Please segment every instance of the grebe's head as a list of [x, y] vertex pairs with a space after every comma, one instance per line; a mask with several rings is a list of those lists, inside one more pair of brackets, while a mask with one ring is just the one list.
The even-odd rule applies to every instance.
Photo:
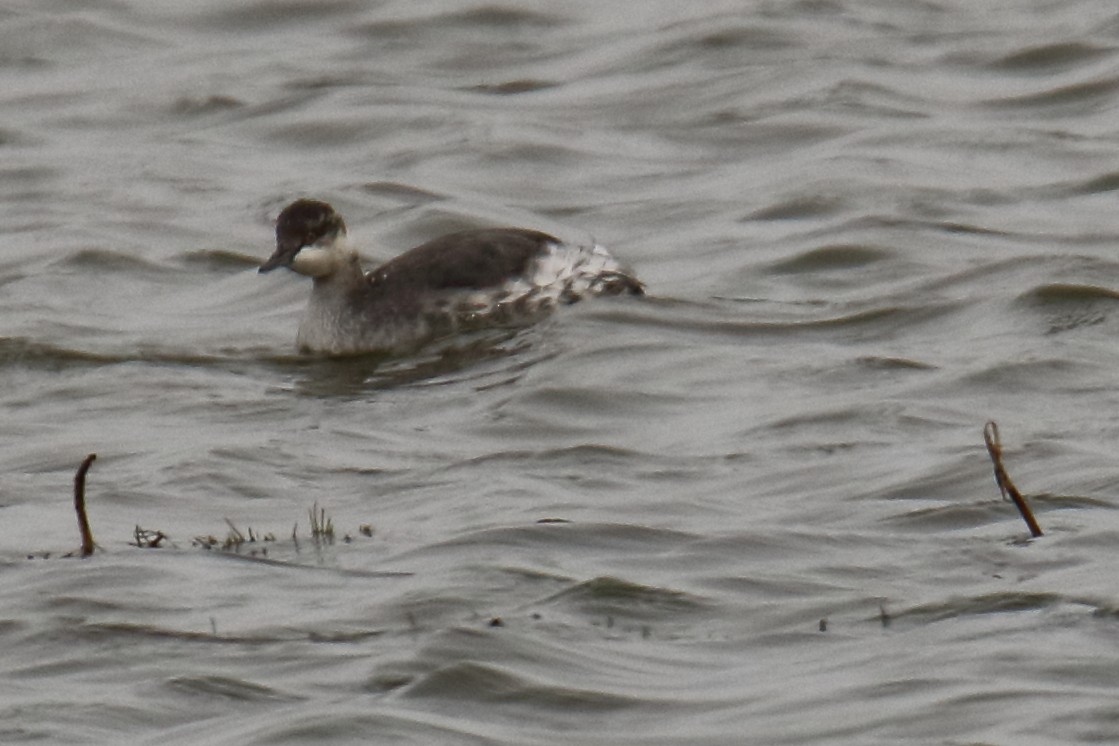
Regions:
[[286, 266], [299, 273], [315, 277], [331, 274], [336, 268], [339, 261], [352, 253], [344, 248], [346, 229], [344, 221], [327, 202], [309, 199], [299, 199], [285, 207], [278, 216], [276, 224], [276, 248], [271, 257], [260, 266], [259, 272], [264, 273], [281, 266]]

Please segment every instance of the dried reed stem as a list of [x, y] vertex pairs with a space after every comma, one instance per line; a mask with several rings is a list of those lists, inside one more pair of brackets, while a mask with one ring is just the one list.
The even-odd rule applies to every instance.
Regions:
[[994, 465], [994, 473], [997, 484], [1004, 498], [1012, 500], [1018, 509], [1029, 529], [1033, 537], [1041, 537], [1043, 533], [1032, 512], [1022, 495], [1013, 483], [1006, 471], [1002, 461], [1001, 445], [997, 423], [990, 421], [984, 426], [984, 438], [988, 452]]
[[81, 557], [88, 557], [94, 552], [95, 542], [90, 527], [85, 506], [85, 485], [86, 475], [92, 463], [96, 458], [96, 454], [91, 453], [83, 461], [76, 472], [74, 486], [74, 500], [81, 537]]

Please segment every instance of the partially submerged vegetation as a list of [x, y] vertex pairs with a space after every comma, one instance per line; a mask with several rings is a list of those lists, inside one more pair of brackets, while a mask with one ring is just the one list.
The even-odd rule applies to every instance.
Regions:
[[[983, 434], [987, 450], [993, 464], [996, 483], [1004, 498], [1014, 503], [1034, 538], [1041, 537], [1043, 533], [1026, 500], [1010, 478], [1002, 459], [1002, 449], [997, 422], [989, 421], [984, 427]], [[250, 555], [267, 555], [267, 544], [278, 542], [273, 532], [260, 532], [248, 526], [244, 532], [226, 517], [227, 532], [223, 539], [213, 535], [195, 536], [190, 544], [201, 549], [237, 553], [247, 550]], [[63, 556], [89, 557], [99, 547], [95, 542], [86, 511], [85, 494], [86, 477], [97, 454], [91, 453], [85, 457], [77, 469], [74, 480], [74, 502], [78, 522], [81, 544], [77, 553], [72, 552]], [[336, 534], [333, 519], [316, 501], [308, 511], [310, 541], [317, 546], [334, 543]], [[168, 535], [161, 530], [146, 529], [135, 525], [131, 546], [148, 549], [160, 548], [173, 543]], [[299, 549], [299, 525], [297, 521], [292, 529], [290, 538], [295, 548]], [[374, 532], [371, 524], [360, 524], [356, 532], [370, 538]], [[353, 540], [350, 534], [345, 534], [342, 540], [347, 543]], [[45, 553], [40, 557], [47, 558], [51, 554]]]
[[74, 494], [74, 499], [81, 538], [80, 555], [85, 558], [92, 554], [96, 546], [88, 520], [85, 505], [85, 488], [86, 476], [91, 465], [96, 458], [96, 454], [90, 453], [81, 463], [75, 475]]
[[1014, 503], [1034, 538], [1041, 537], [1043, 533], [1030, 508], [1024, 497], [1011, 480], [1003, 464], [1001, 444], [997, 423], [988, 420], [984, 428], [984, 439], [990, 457], [993, 463], [996, 482], [1004, 498]]
[[[223, 538], [212, 535], [195, 536], [191, 541], [191, 546], [207, 550], [235, 553], [244, 552], [250, 556], [268, 556], [267, 545], [278, 541], [275, 533], [256, 530], [250, 526], [243, 531], [229, 519], [224, 518], [228, 530]], [[97, 454], [90, 453], [80, 464], [74, 477], [74, 502], [81, 540], [79, 551], [67, 553], [65, 557], [88, 557], [101, 547], [95, 542], [88, 517], [85, 498], [87, 474]], [[310, 541], [316, 546], [333, 544], [336, 536], [333, 518], [316, 501], [308, 511]], [[174, 545], [169, 535], [163, 531], [144, 528], [137, 524], [134, 528], [130, 545], [146, 549], [155, 549]], [[366, 537], [373, 537], [373, 528], [371, 524], [359, 524], [356, 533]], [[297, 521], [292, 529], [291, 541], [298, 551], [299, 545], [299, 525]], [[50, 552], [37, 555], [31, 553], [28, 558], [50, 558]], [[347, 533], [342, 536], [342, 542], [349, 543], [354, 539]]]

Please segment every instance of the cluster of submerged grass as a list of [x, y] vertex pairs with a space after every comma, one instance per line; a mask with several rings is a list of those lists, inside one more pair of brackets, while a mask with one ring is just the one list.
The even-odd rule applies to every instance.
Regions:
[[[239, 552], [246, 549], [255, 554], [257, 550], [253, 545], [278, 542], [275, 533], [255, 531], [251, 526], [242, 531], [231, 521], [227, 518], [225, 520], [229, 530], [222, 540], [212, 535], [194, 537], [191, 544], [204, 549], [231, 552]], [[336, 538], [333, 519], [316, 501], [308, 511], [309, 525], [309, 537], [312, 543], [317, 546], [333, 544]], [[299, 523], [295, 522], [290, 535], [291, 543], [298, 549], [300, 540]], [[361, 524], [358, 529], [358, 534], [371, 538], [373, 531], [371, 524]], [[353, 540], [349, 533], [342, 535], [342, 541], [348, 543]], [[259, 552], [267, 555], [267, 547], [262, 547]]]
[[[195, 536], [190, 544], [201, 549], [238, 553], [245, 549], [252, 555], [267, 555], [266, 544], [278, 542], [275, 533], [255, 530], [250, 526], [243, 531], [226, 517], [227, 532], [222, 539], [214, 535]], [[82, 462], [75, 475], [74, 490], [74, 500], [81, 538], [81, 544], [78, 555], [82, 557], [89, 557], [98, 547], [91, 531], [85, 504], [85, 486], [87, 473], [97, 454], [89, 454]], [[317, 546], [335, 543], [336, 535], [333, 519], [316, 501], [308, 511], [310, 541]], [[160, 548], [166, 545], [174, 545], [169, 536], [161, 530], [146, 529], [137, 524], [134, 528], [132, 545], [141, 548]], [[361, 524], [356, 532], [365, 537], [373, 537], [372, 524]], [[299, 544], [299, 522], [293, 525], [290, 539], [298, 550]], [[347, 533], [342, 536], [342, 542], [349, 543], [354, 539]], [[43, 553], [44, 558], [50, 557], [49, 553]], [[73, 552], [64, 556], [73, 556]]]
[[269, 532], [263, 533], [256, 531], [250, 526], [243, 533], [230, 519], [224, 518], [229, 530], [222, 540], [213, 535], [199, 536], [194, 537], [191, 543], [194, 546], [209, 550], [214, 549], [225, 551], [239, 552], [246, 545], [253, 545], [266, 542], [276, 542], [275, 534]]

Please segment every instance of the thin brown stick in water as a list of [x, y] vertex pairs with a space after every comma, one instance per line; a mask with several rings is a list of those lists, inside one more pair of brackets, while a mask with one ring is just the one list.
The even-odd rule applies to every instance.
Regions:
[[988, 452], [994, 465], [994, 471], [996, 482], [1004, 498], [1008, 498], [1014, 502], [1027, 525], [1033, 537], [1041, 537], [1043, 533], [1032, 512], [1022, 495], [1011, 480], [1003, 465], [1000, 439], [997, 423], [990, 421], [984, 426], [984, 438]]
[[92, 463], [96, 459], [96, 454], [91, 453], [83, 460], [76, 473], [74, 487], [74, 499], [81, 538], [81, 557], [88, 557], [94, 552], [95, 544], [87, 516], [85, 505], [85, 483], [86, 475]]

